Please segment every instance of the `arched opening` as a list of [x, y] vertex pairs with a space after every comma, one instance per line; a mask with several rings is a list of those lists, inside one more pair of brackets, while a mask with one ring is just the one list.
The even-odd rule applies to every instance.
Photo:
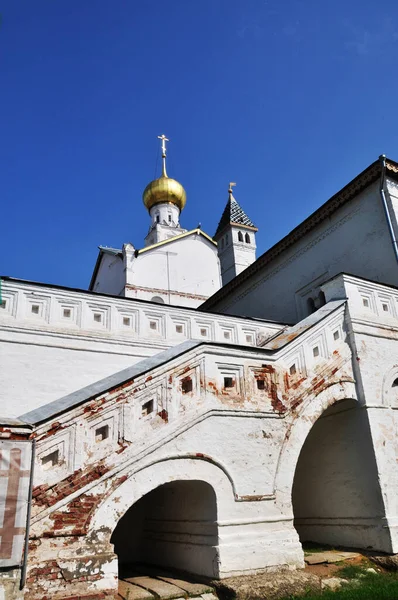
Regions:
[[119, 521], [111, 537], [119, 563], [119, 569], [123, 574], [127, 571], [139, 572], [146, 568], [168, 569], [211, 578], [219, 577], [218, 564], [218, 537], [216, 496], [212, 486], [205, 482], [196, 480], [184, 481], [179, 480], [163, 484], [148, 493], [131, 506]]
[[248, 244], [252, 243], [251, 242], [250, 236], [247, 232], [245, 235], [245, 242]]
[[292, 499], [295, 527], [299, 535], [301, 543], [308, 542], [342, 547], [383, 549], [388, 546], [388, 531], [383, 526], [384, 508], [380, 489], [374, 452], [366, 409], [359, 407], [356, 401], [347, 399], [330, 406], [314, 424], [302, 447], [296, 467], [292, 492]]
[[239, 242], [243, 242], [243, 236], [242, 232], [239, 231], [238, 234], [238, 240]]
[[158, 296], [153, 296], [155, 297], [152, 297], [151, 301], [156, 303], [163, 304], [164, 304], [164, 301], [162, 297]]
[[316, 310], [314, 298], [310, 297], [307, 300], [307, 311], [308, 315], [313, 313]]
[[322, 290], [319, 292], [318, 299], [318, 306], [319, 308], [325, 305], [326, 303], [326, 298], [324, 293]]

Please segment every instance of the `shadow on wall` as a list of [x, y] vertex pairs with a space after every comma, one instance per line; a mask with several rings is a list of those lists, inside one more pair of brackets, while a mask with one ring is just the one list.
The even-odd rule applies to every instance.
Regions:
[[119, 566], [125, 567], [140, 564], [162, 567], [211, 578], [219, 578], [217, 511], [216, 496], [212, 487], [203, 481], [175, 481], [160, 486], [139, 499], [125, 514], [118, 523], [112, 535], [111, 541], [119, 558]]
[[385, 551], [391, 544], [388, 530], [383, 527], [384, 510], [369, 425], [366, 410], [360, 408], [354, 400], [344, 400], [328, 408], [313, 426], [302, 448], [297, 465], [293, 485], [292, 498], [296, 529], [302, 542], [309, 541], [336, 546], [377, 549]]

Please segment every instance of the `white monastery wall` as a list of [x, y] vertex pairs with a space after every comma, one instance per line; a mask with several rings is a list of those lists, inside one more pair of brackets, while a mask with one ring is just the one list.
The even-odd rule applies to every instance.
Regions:
[[93, 292], [124, 296], [125, 284], [124, 265], [122, 257], [115, 255], [103, 253], [101, 263], [97, 274], [96, 281]]
[[187, 339], [198, 339], [256, 346], [257, 341], [275, 334], [283, 325], [198, 312], [193, 310], [121, 298], [117, 298], [8, 280], [2, 280], [3, 305], [0, 309], [0, 353], [2, 366], [0, 396], [3, 417], [11, 417], [49, 402], [111, 374]]
[[397, 265], [378, 188], [377, 181], [352, 200], [333, 213], [329, 220], [323, 222], [265, 267], [214, 306], [211, 310], [220, 310], [228, 313], [282, 320], [286, 322], [297, 322], [308, 314], [307, 301], [309, 297], [316, 297], [322, 283], [341, 272], [347, 272], [358, 276], [382, 281], [392, 285], [398, 284], [398, 276]]
[[194, 234], [184, 238], [142, 251], [135, 257], [128, 258], [126, 274], [126, 296], [151, 300], [155, 296], [162, 298], [163, 302], [167, 304], [171, 303], [194, 308], [198, 306], [207, 298], [215, 293], [221, 286], [219, 261], [216, 246], [199, 234]]

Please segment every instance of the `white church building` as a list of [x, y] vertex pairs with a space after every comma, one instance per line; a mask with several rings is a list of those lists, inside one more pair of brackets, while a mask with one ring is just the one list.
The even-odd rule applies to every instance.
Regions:
[[[381, 156], [273, 247], [255, 260], [257, 229], [235, 199], [230, 183], [227, 203], [213, 238], [198, 228], [187, 232], [179, 223], [187, 196], [182, 185], [166, 175], [166, 138], [162, 136], [163, 174], [145, 188], [143, 199], [151, 220], [143, 249], [126, 242], [120, 249], [101, 247], [88, 291], [1, 276], [0, 329], [1, 374], [0, 473], [0, 592], [5, 600], [113, 599], [149, 591], [140, 578], [128, 582], [125, 573], [145, 567], [157, 572], [168, 570], [206, 581], [276, 569], [300, 569], [304, 566], [302, 542], [308, 541], [395, 554], [398, 550], [398, 180], [398, 163]], [[261, 227], [261, 213], [254, 218]]]

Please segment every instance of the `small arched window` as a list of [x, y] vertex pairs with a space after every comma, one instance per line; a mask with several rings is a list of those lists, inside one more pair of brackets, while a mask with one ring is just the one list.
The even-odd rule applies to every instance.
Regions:
[[238, 240], [239, 242], [243, 242], [243, 236], [242, 232], [239, 231], [238, 234]]
[[398, 388], [398, 378], [397, 378], [393, 381], [392, 386], [392, 388]]
[[168, 214], [168, 222], [171, 223], [172, 219], [172, 218], [171, 214]]
[[309, 297], [307, 300], [307, 308], [308, 314], [312, 314], [316, 310], [315, 303], [313, 298]]
[[326, 304], [326, 300], [325, 295], [323, 291], [320, 291], [319, 295], [318, 296], [318, 306], [321, 307], [325, 305]]
[[248, 233], [246, 233], [245, 236], [245, 242], [248, 244], [252, 243], [251, 242], [250, 237]]
[[156, 223], [159, 223], [160, 221], [160, 216], [158, 212], [156, 215]]
[[164, 299], [159, 296], [156, 296], [152, 297], [151, 301], [156, 303], [163, 304], [164, 304]]

